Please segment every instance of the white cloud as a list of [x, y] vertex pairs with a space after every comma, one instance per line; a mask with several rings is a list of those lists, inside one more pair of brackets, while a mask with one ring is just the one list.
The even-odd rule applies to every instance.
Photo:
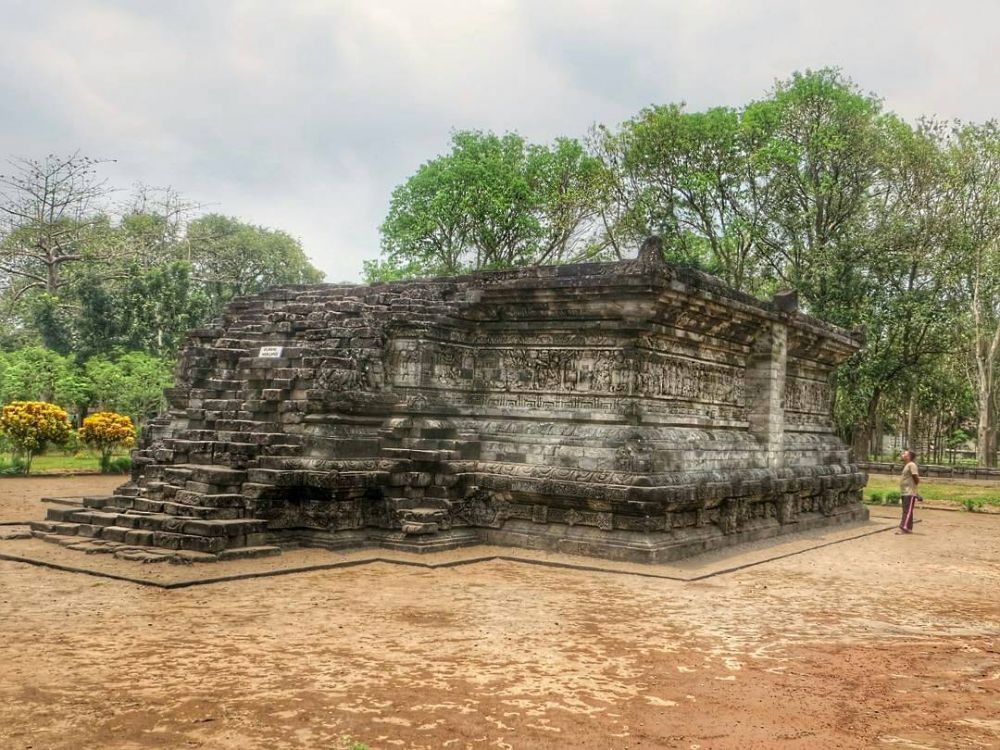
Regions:
[[124, 185], [136, 180], [173, 187], [226, 213], [281, 228], [301, 238], [312, 257], [334, 279], [358, 278], [362, 259], [378, 255], [378, 228], [393, 187], [444, 148], [454, 128], [515, 129], [534, 139], [583, 134], [592, 122], [617, 123], [649, 103], [684, 100], [693, 108], [746, 102], [798, 68], [839, 65], [862, 86], [884, 96], [889, 107], [910, 118], [926, 113], [981, 121], [998, 113], [1000, 72], [993, 49], [1000, 8], [994, 3], [848, 0], [824, 5], [793, 0], [709, 2], [503, 2], [335, 2], [331, 0], [172, 2], [78, 0], [74, 2], [5, 2], [0, 37], [0, 155], [32, 156], [81, 149], [88, 154], [117, 158], [114, 177]]

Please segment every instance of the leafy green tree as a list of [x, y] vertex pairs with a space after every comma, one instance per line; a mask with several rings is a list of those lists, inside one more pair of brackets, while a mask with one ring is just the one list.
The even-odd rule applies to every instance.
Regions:
[[528, 144], [521, 136], [464, 131], [453, 134], [451, 152], [422, 165], [412, 177], [394, 190], [387, 218], [381, 227], [383, 259], [364, 267], [369, 281], [407, 277], [462, 273], [471, 270], [556, 262], [585, 257], [594, 249], [589, 230], [596, 217], [596, 198], [601, 166], [577, 141], [562, 138], [549, 147]]
[[948, 293], [950, 246], [945, 160], [940, 145], [940, 128], [930, 121], [915, 129], [895, 118], [886, 118], [876, 162], [877, 167], [860, 223], [865, 228], [854, 236], [866, 252], [842, 278], [851, 278], [851, 288], [827, 300], [827, 309], [838, 309], [837, 322], [864, 327], [867, 334], [867, 345], [839, 375], [841, 407], [854, 410], [853, 419], [841, 422], [860, 455], [878, 450], [887, 413], [905, 414], [896, 420], [898, 430], [908, 438], [918, 432], [914, 427], [915, 407], [924, 384], [934, 377], [956, 345], [956, 322], [959, 312], [953, 295]]
[[34, 346], [0, 354], [0, 404], [15, 401], [41, 401], [50, 402], [75, 410], [82, 403], [86, 403], [89, 397], [89, 386], [85, 379], [81, 377], [72, 358], [41, 347]]
[[747, 105], [743, 117], [768, 134], [757, 158], [764, 171], [769, 193], [764, 231], [760, 234], [760, 246], [771, 270], [783, 283], [797, 289], [810, 311], [830, 321], [851, 326], [854, 310], [865, 289], [859, 277], [867, 252], [864, 243], [864, 217], [878, 175], [880, 150], [884, 141], [884, 121], [880, 99], [862, 92], [835, 68], [794, 74], [791, 79], [777, 83], [768, 98]]
[[298, 240], [284, 232], [248, 224], [233, 218], [215, 214], [210, 214], [194, 220], [188, 225], [185, 239], [192, 269], [192, 277], [202, 285], [209, 299], [211, 314], [218, 314], [226, 303], [235, 297], [259, 292], [271, 286], [320, 282], [324, 275], [311, 265]]
[[140, 425], [148, 418], [156, 415], [164, 406], [163, 390], [173, 385], [173, 366], [172, 362], [140, 352], [129, 352], [113, 358], [104, 356], [94, 356], [84, 363], [83, 369], [93, 394], [93, 405], [103, 411], [112, 411], [129, 415], [135, 423]]
[[75, 288], [79, 301], [79, 314], [76, 320], [76, 351], [80, 359], [117, 349], [146, 351], [158, 356], [173, 356], [179, 350], [186, 332], [202, 323], [208, 316], [210, 301], [207, 293], [193, 280], [190, 265], [177, 261], [145, 270], [135, 265], [123, 278], [108, 278], [90, 274], [80, 278]]
[[1000, 413], [1000, 126], [994, 120], [981, 125], [956, 125], [948, 141], [954, 246], [956, 250], [955, 265], [960, 270], [958, 292], [966, 308], [967, 334], [966, 339], [977, 410], [977, 462], [987, 466], [996, 466], [998, 427]]
[[760, 165], [760, 153], [770, 133], [756, 122], [744, 122], [742, 112], [728, 108], [714, 108], [705, 112], [687, 113], [680, 104], [649, 107], [622, 125], [618, 132], [600, 126], [592, 133], [591, 144], [603, 161], [605, 168], [603, 219], [607, 241], [621, 258], [623, 245], [636, 246], [652, 233], [668, 237], [667, 250], [675, 261], [700, 267], [717, 274], [739, 290], [754, 291], [760, 284], [757, 256], [769, 190]]

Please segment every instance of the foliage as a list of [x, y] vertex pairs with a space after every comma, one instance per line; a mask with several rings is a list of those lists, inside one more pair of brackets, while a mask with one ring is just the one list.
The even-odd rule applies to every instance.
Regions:
[[8, 459], [0, 454], [0, 477], [5, 476], [21, 476], [27, 474], [27, 466], [24, 459], [16, 456]]
[[85, 418], [78, 431], [79, 437], [85, 443], [98, 450], [100, 457], [100, 467], [102, 472], [107, 473], [110, 469], [110, 465], [112, 454], [115, 449], [132, 447], [135, 441], [136, 430], [131, 419], [127, 416], [111, 412], [98, 412]]
[[473, 270], [561, 262], [587, 257], [593, 250], [587, 236], [588, 222], [594, 215], [600, 165], [577, 140], [559, 139], [551, 146], [530, 145], [520, 135], [464, 131], [453, 133], [451, 152], [423, 164], [411, 178], [393, 192], [388, 215], [381, 228], [383, 260], [364, 265], [367, 281], [381, 281], [414, 276], [451, 275]]
[[[836, 373], [835, 413], [839, 431], [860, 456], [880, 451], [883, 433], [892, 432], [941, 461], [953, 435], [974, 421], [980, 463], [996, 460], [1000, 400], [1000, 125], [903, 121], [835, 68], [795, 73], [750, 104], [690, 112], [681, 104], [650, 105], [617, 127], [594, 126], [584, 148], [574, 141], [556, 141], [564, 151], [532, 144], [516, 134], [455, 133], [450, 152], [426, 163], [395, 191], [382, 231], [383, 257], [365, 266], [369, 281], [594, 257], [627, 257], [649, 234], [662, 234], [667, 259], [716, 274], [740, 290], [766, 298], [782, 287], [796, 289], [805, 311], [845, 328], [865, 331], [866, 346]], [[561, 163], [569, 219], [571, 241], [549, 255], [543, 238], [553, 225], [544, 210], [551, 202], [536, 165], [548, 158]]]
[[130, 472], [132, 465], [132, 459], [128, 456], [120, 456], [116, 457], [112, 457], [107, 463], [107, 468], [102, 468], [102, 472], [114, 474], [126, 474]]
[[66, 280], [66, 275], [74, 265], [101, 259], [101, 241], [109, 229], [102, 203], [107, 193], [104, 181], [97, 175], [98, 161], [79, 154], [66, 157], [50, 155], [43, 159], [9, 159], [10, 173], [0, 175], [0, 280], [5, 283], [1, 286], [15, 301], [34, 289], [57, 296]]
[[[694, 112], [675, 102], [648, 106], [618, 126], [596, 125], [583, 143], [569, 137], [538, 145], [515, 133], [454, 132], [447, 152], [426, 162], [394, 190], [381, 230], [382, 256], [364, 264], [367, 281], [383, 281], [524, 265], [626, 257], [651, 233], [662, 234], [668, 259], [716, 274], [740, 290], [765, 298], [783, 287], [796, 289], [806, 312], [866, 335], [865, 347], [835, 374], [837, 430], [859, 457], [880, 451], [887, 432], [937, 461], [971, 434], [980, 464], [996, 463], [1000, 429], [1000, 126], [996, 123], [905, 122], [835, 68], [794, 73], [748, 104]], [[37, 399], [58, 403], [80, 418], [93, 407], [127, 413], [138, 423], [161, 406], [161, 393], [186, 332], [220, 313], [229, 300], [273, 285], [307, 283], [322, 278], [289, 234], [201, 210], [172, 191], [138, 187], [122, 207], [113, 205], [98, 161], [76, 154], [13, 161], [0, 180], [0, 400]]]
[[81, 376], [72, 358], [38, 346], [34, 346], [7, 353], [0, 351], [0, 403], [37, 400], [56, 403], [69, 408], [87, 399], [87, 384]]
[[172, 385], [172, 364], [166, 360], [140, 352], [128, 352], [114, 357], [96, 356], [84, 362], [83, 371], [91, 389], [92, 403], [102, 409], [107, 409], [130, 415], [137, 425], [159, 412], [164, 405], [163, 391]]
[[284, 232], [248, 224], [231, 217], [210, 213], [193, 221], [188, 225], [185, 240], [189, 254], [192, 276], [202, 284], [208, 299], [211, 314], [219, 314], [224, 305], [234, 297], [256, 293], [273, 286], [319, 282], [324, 276], [310, 264], [298, 240]]
[[3, 407], [0, 417], [0, 429], [15, 451], [25, 462], [25, 474], [30, 473], [32, 457], [50, 443], [58, 445], [64, 442], [68, 437], [71, 429], [67, 413], [57, 406], [49, 403], [36, 401], [15, 401]]
[[0, 348], [14, 349], [34, 343], [81, 360], [116, 349], [138, 350], [162, 357], [176, 356], [186, 331], [203, 324], [235, 296], [255, 293], [274, 285], [316, 282], [323, 277], [309, 262], [299, 242], [286, 233], [215, 214], [195, 216], [198, 207], [172, 192], [139, 186], [125, 206], [115, 207], [110, 200], [111, 189], [98, 174], [102, 163], [77, 154], [66, 157], [50, 156], [43, 160], [11, 159], [11, 175], [0, 175], [0, 330]]

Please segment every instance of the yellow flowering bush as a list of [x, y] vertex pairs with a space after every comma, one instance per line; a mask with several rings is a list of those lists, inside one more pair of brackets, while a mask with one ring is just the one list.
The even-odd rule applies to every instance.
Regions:
[[25, 473], [30, 473], [32, 458], [49, 443], [61, 445], [69, 438], [71, 430], [67, 412], [54, 404], [36, 401], [16, 401], [4, 406], [0, 416], [0, 429], [18, 455], [24, 459]]
[[130, 417], [112, 412], [98, 412], [85, 418], [78, 431], [78, 435], [82, 441], [100, 451], [100, 466], [102, 472], [109, 472], [112, 452], [117, 448], [131, 448], [135, 441], [135, 428]]

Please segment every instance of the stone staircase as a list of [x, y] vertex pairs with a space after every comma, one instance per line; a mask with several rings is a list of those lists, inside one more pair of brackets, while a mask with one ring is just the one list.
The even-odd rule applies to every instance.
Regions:
[[46, 520], [31, 523], [33, 534], [39, 538], [73, 547], [86, 541], [82, 548], [89, 552], [108, 552], [125, 559], [140, 559], [147, 562], [205, 562], [280, 554], [280, 547], [268, 544], [267, 521], [244, 517], [243, 500], [239, 492], [247, 472], [223, 466], [181, 464], [155, 468], [143, 476], [137, 486], [124, 486], [115, 495], [82, 498], [82, 507], [50, 508]]

